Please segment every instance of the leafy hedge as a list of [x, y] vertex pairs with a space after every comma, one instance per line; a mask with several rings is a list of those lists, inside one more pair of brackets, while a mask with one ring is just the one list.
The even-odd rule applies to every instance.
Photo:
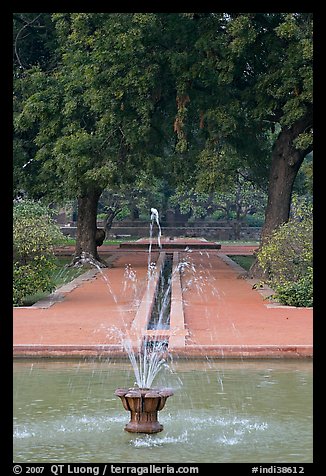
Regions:
[[297, 199], [294, 199], [292, 214], [288, 222], [282, 225], [275, 231], [257, 254], [259, 264], [268, 276], [268, 283], [275, 291], [274, 297], [280, 302], [287, 305], [302, 307], [313, 306], [313, 228], [312, 207], [311, 203], [299, 203]]
[[39, 292], [52, 291], [55, 287], [52, 270], [55, 269], [53, 247], [64, 242], [65, 238], [51, 218], [48, 208], [41, 204], [28, 200], [14, 203], [13, 214], [13, 304], [17, 306], [22, 305], [26, 296]]

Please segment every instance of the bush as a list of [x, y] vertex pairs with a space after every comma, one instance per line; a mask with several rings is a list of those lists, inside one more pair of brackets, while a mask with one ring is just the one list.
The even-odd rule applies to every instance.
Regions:
[[256, 213], [258, 214], [248, 215], [245, 218], [245, 222], [247, 226], [254, 227], [262, 227], [264, 223], [264, 218], [265, 220], [264, 215]]
[[275, 231], [257, 254], [258, 262], [268, 277], [267, 283], [275, 290], [275, 298], [283, 304], [297, 306], [313, 306], [313, 251], [312, 228], [312, 204], [300, 203], [294, 198], [292, 214], [288, 222], [282, 225]]
[[65, 238], [60, 231], [58, 227], [53, 221], [47, 208], [39, 203], [28, 200], [14, 203], [13, 217], [13, 305], [22, 305], [25, 296], [39, 292], [52, 291], [55, 286], [52, 276], [52, 272], [55, 266], [54, 261], [55, 259], [53, 251], [54, 246], [65, 242]]
[[97, 219], [98, 221], [105, 220], [107, 218], [107, 214], [105, 213], [101, 213], [97, 214]]
[[34, 260], [31, 264], [21, 265], [14, 263], [13, 276], [14, 285], [13, 288], [13, 301], [14, 305], [23, 305], [25, 296], [33, 295], [37, 292], [44, 292], [46, 291], [51, 292], [55, 286], [52, 279], [52, 273], [55, 268], [54, 261], [48, 258], [42, 257], [34, 258]]
[[279, 301], [285, 304], [294, 306], [303, 307], [309, 307], [313, 306], [313, 275], [312, 268], [310, 268], [307, 273], [303, 276], [296, 282], [291, 282], [285, 283], [280, 286], [275, 285], [276, 296]]

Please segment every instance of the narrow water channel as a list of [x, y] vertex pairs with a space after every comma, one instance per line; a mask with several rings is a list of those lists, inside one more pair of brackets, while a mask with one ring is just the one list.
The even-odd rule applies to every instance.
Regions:
[[170, 327], [171, 294], [172, 287], [171, 286], [172, 279], [173, 257], [173, 253], [167, 253], [165, 257], [164, 263], [161, 270], [159, 279], [152, 311], [150, 320], [149, 320], [147, 329], [151, 330], [156, 329], [169, 329]]

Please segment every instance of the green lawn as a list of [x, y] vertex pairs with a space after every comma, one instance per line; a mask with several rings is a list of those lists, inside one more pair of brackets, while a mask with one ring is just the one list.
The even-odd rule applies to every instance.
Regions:
[[243, 268], [248, 271], [255, 260], [255, 257], [251, 255], [228, 255], [231, 259]]
[[232, 240], [219, 240], [218, 243], [220, 243], [222, 245], [230, 245], [247, 246], [259, 246], [259, 242], [257, 241], [250, 241]]
[[[139, 239], [139, 237], [127, 237], [125, 238], [113, 239], [113, 238], [109, 240], [105, 240], [103, 243], [103, 245], [114, 245], [122, 243], [128, 241], [135, 241]], [[75, 246], [76, 242], [75, 238], [69, 237], [67, 237], [64, 246]]]

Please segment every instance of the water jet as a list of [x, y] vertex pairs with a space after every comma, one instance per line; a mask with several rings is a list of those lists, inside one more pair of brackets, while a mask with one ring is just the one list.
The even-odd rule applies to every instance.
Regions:
[[[168, 345], [168, 339], [156, 338], [147, 334], [142, 338], [143, 329], [140, 327], [140, 335], [137, 336], [138, 348], [136, 352], [129, 340], [124, 344], [135, 372], [137, 387], [116, 389], [115, 394], [121, 399], [124, 409], [130, 412], [130, 420], [124, 429], [132, 433], [157, 433], [163, 431], [163, 425], [158, 422], [158, 412], [164, 408], [167, 398], [174, 394], [171, 388], [151, 388], [151, 384], [159, 370], [166, 362], [166, 352]], [[161, 248], [160, 240], [161, 230], [158, 211], [151, 207], [150, 242], [148, 253], [147, 291], [148, 295], [151, 283], [154, 292], [149, 310], [145, 316], [147, 329], [155, 331], [168, 328], [170, 320], [172, 272], [173, 254], [162, 253], [158, 275], [155, 280], [154, 268], [151, 259], [152, 233], [154, 219], [158, 227], [158, 244]]]

